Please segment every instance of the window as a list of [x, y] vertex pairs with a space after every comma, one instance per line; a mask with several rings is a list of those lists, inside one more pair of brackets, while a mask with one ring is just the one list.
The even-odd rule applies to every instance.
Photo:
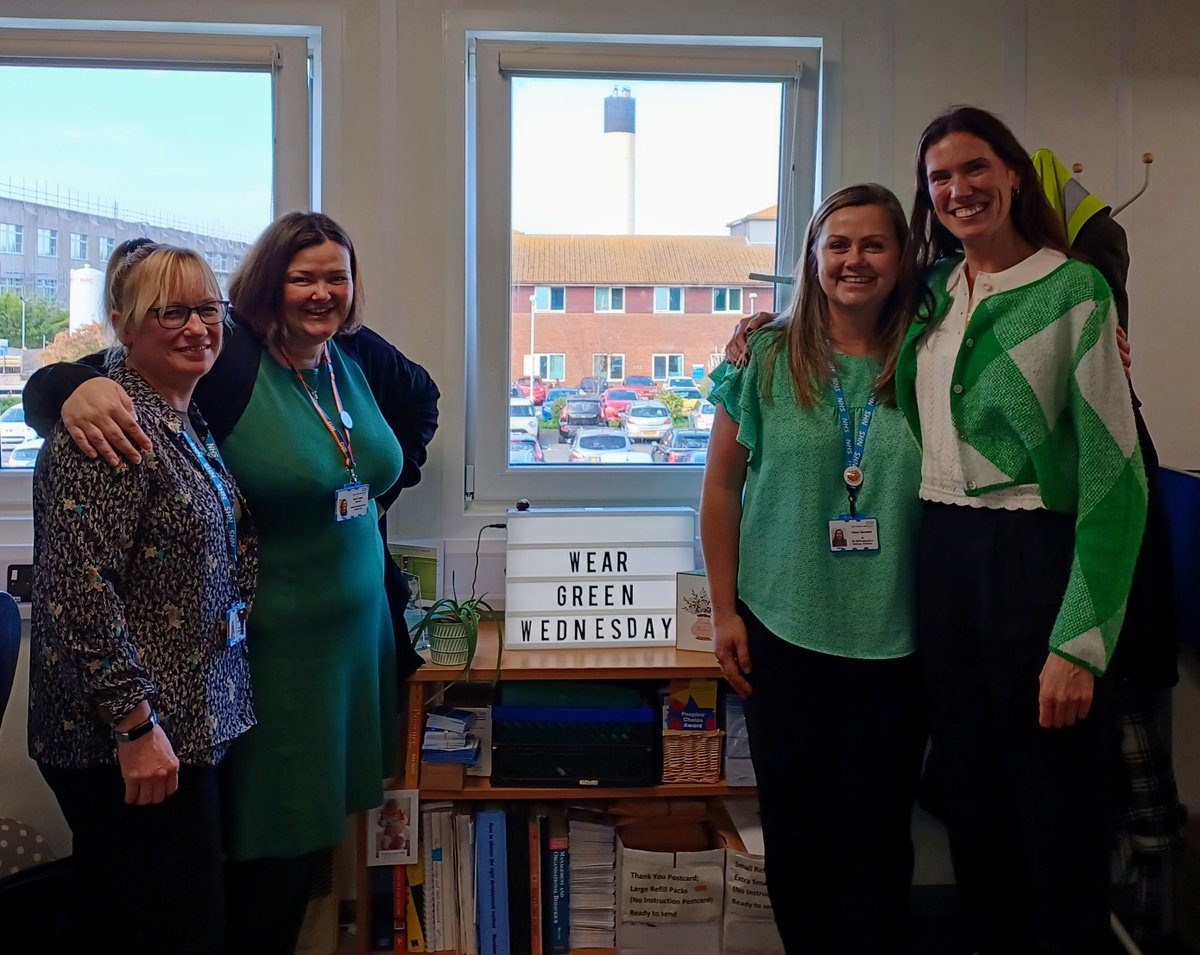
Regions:
[[595, 304], [594, 311], [599, 312], [624, 312], [625, 289], [618, 287], [606, 287], [596, 286], [595, 291]]
[[713, 313], [728, 312], [742, 313], [742, 288], [713, 288]]
[[540, 354], [533, 356], [534, 362], [525, 361], [525, 373], [541, 377], [546, 381], [555, 381], [562, 382], [565, 378], [565, 354]]
[[14, 224], [0, 223], [0, 252], [18, 254], [23, 254], [23, 226]]
[[0, 293], [9, 293], [22, 294], [24, 286], [23, 276], [19, 274], [0, 277]]
[[[790, 273], [797, 221], [803, 227], [817, 191], [816, 173], [820, 40], [697, 38], [682, 43], [651, 37], [474, 34], [464, 29], [468, 50], [462, 88], [466, 197], [461, 216], [465, 255], [451, 258], [452, 288], [463, 288], [467, 435], [463, 447], [466, 494], [470, 499], [503, 502], [532, 495], [549, 504], [697, 502], [701, 469], [652, 467], [649, 462], [583, 467], [565, 461], [555, 423], [546, 420], [541, 430], [545, 464], [509, 465], [501, 401], [531, 354], [562, 353], [571, 386], [582, 388], [635, 377], [663, 380], [704, 362], [729, 336], [729, 318], [711, 313], [710, 289], [740, 287], [750, 273]], [[750, 218], [775, 225], [776, 241], [751, 244], [734, 226]], [[539, 296], [562, 286], [569, 323]], [[613, 480], [612, 470], [627, 467], [640, 470], [633, 480]], [[685, 314], [690, 321], [647, 321], [647, 316]], [[773, 304], [769, 286], [762, 286], [759, 308]], [[714, 129], [737, 131], [736, 135], [713, 135]]]
[[655, 287], [654, 292], [654, 312], [683, 312], [683, 289], [679, 287]]
[[680, 354], [656, 354], [652, 356], [653, 378], [657, 381], [664, 381], [669, 378], [676, 377], [684, 377], [684, 356]]
[[[310, 62], [309, 40], [317, 38], [320, 27], [287, 28], [294, 35], [278, 36], [256, 24], [237, 36], [227, 24], [219, 37], [210, 25], [198, 33], [185, 23], [178, 34], [150, 22], [123, 31], [116, 19], [96, 22], [97, 29], [68, 29], [45, 19], [45, 28], [0, 28], [0, 97], [9, 103], [26, 102], [36, 89], [36, 108], [22, 112], [22, 134], [6, 140], [0, 196], [0, 220], [23, 221], [25, 229], [37, 235], [38, 266], [24, 278], [12, 273], [0, 280], [0, 288], [28, 295], [24, 329], [29, 346], [48, 345], [67, 324], [68, 269], [86, 263], [103, 270], [118, 241], [139, 235], [203, 249], [202, 236], [214, 234], [228, 241], [250, 241], [273, 217], [275, 208], [313, 208], [312, 147], [310, 87], [310, 64], [320, 80], [319, 54]], [[29, 515], [29, 465], [20, 465], [0, 480], [0, 517]], [[155, 156], [170, 154], [171, 176], [146, 176], [145, 164], [129, 161], [129, 143], [143, 143]], [[221, 162], [214, 162], [212, 149], [172, 149], [164, 143], [195, 143], [196, 129], [219, 130]], [[0, 249], [24, 252], [22, 226], [0, 226]], [[80, 109], [80, 89], [103, 109]], [[66, 249], [59, 249], [59, 234], [69, 237]], [[23, 219], [11, 216], [13, 207], [23, 208]]]
[[534, 308], [539, 311], [565, 311], [565, 288], [561, 286], [548, 287], [543, 285], [534, 289]]
[[593, 376], [607, 379], [611, 381], [622, 381], [625, 376], [624, 372], [625, 358], [624, 354], [594, 354], [593, 359]]

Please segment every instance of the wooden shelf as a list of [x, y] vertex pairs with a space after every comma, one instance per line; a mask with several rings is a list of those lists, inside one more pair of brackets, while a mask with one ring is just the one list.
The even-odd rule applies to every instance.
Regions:
[[[652, 786], [614, 788], [570, 787], [527, 787], [493, 786], [486, 777], [468, 777], [464, 790], [440, 790], [420, 788], [421, 800], [537, 800], [570, 801], [601, 799], [650, 798], [680, 798], [713, 797], [754, 793], [754, 788], [728, 786], [722, 782], [714, 784], [698, 783], [665, 783]], [[403, 778], [397, 780], [388, 788], [402, 788]]]
[[[713, 653], [667, 647], [619, 647], [604, 649], [589, 648], [505, 649], [499, 679], [513, 681], [560, 680], [662, 679], [696, 677], [721, 677], [720, 667]], [[495, 623], [485, 622], [480, 628], [478, 649], [469, 673], [464, 674], [462, 668], [441, 666], [426, 662], [409, 680], [418, 683], [439, 683], [464, 678], [470, 682], [489, 682], [495, 677], [498, 648], [498, 633]]]

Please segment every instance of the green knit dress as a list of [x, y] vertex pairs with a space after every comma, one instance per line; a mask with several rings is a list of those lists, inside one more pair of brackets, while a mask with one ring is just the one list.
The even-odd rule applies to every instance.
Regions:
[[[248, 624], [251, 680], [258, 725], [240, 738], [226, 759], [231, 786], [228, 849], [233, 860], [296, 856], [342, 842], [347, 814], [380, 804], [382, 779], [392, 767], [396, 682], [392, 626], [383, 585], [383, 553], [374, 498], [393, 485], [401, 473], [402, 450], [380, 412], [359, 367], [330, 345], [342, 405], [353, 417], [352, 443], [360, 481], [368, 482], [372, 499], [367, 517], [335, 522], [335, 491], [349, 481], [343, 456], [292, 372], [264, 351], [249, 406], [220, 449], [231, 471], [235, 472], [260, 530], [261, 571], [258, 591]], [[302, 371], [332, 422], [339, 422], [326, 369]]]

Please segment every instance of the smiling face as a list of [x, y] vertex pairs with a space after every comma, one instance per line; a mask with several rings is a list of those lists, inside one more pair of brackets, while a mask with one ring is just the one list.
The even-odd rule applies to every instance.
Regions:
[[939, 223], [961, 242], [965, 250], [999, 241], [1012, 242], [1017, 233], [1011, 214], [1013, 194], [1021, 185], [1019, 175], [1001, 160], [986, 141], [966, 132], [952, 132], [927, 148], [924, 157], [926, 187]]
[[[139, 324], [125, 329], [126, 363], [135, 369], [178, 410], [183, 410], [198, 379], [210, 370], [222, 346], [223, 328], [221, 324], [205, 325], [193, 311], [183, 327], [171, 329], [162, 327], [153, 313], [147, 313]], [[165, 297], [155, 302], [156, 306], [178, 305], [196, 307], [220, 298], [219, 290], [199, 280], [184, 280]], [[177, 399], [184, 395], [181, 409]]]
[[879, 204], [843, 207], [831, 213], [822, 226], [816, 238], [814, 251], [818, 281], [832, 312], [842, 309], [880, 312], [900, 276], [901, 246], [888, 210]]
[[342, 328], [349, 315], [354, 296], [354, 288], [349, 251], [339, 243], [328, 240], [320, 244], [302, 249], [291, 260], [284, 279], [283, 310], [285, 348], [303, 356], [319, 351], [320, 347]]

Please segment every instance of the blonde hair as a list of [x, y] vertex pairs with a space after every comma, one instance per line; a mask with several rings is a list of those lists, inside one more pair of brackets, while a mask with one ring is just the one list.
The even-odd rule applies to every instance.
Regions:
[[123, 360], [129, 340], [138, 334], [151, 306], [167, 304], [181, 289], [197, 286], [204, 288], [214, 300], [221, 299], [220, 286], [211, 268], [202, 256], [193, 250], [161, 244], [147, 243], [123, 252], [120, 247], [115, 251], [106, 276], [106, 301], [109, 307], [108, 320], [115, 343], [110, 352], [110, 362]]

